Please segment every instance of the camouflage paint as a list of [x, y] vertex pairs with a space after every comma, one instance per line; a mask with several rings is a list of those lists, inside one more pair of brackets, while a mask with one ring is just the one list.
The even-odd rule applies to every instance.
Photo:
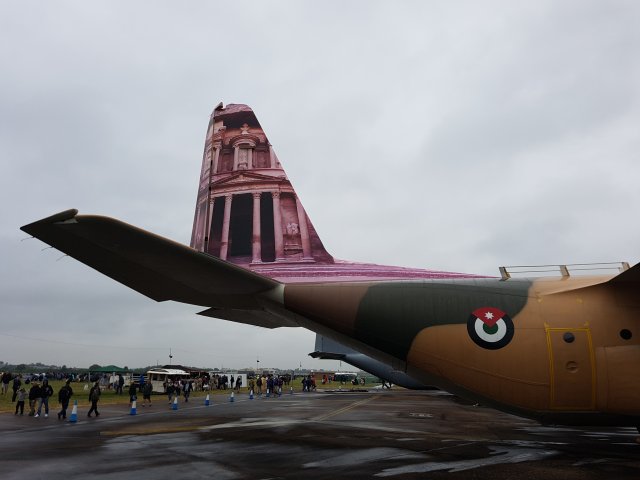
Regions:
[[413, 340], [422, 329], [442, 325], [457, 324], [466, 325], [470, 313], [480, 307], [495, 307], [505, 311], [513, 318], [525, 307], [530, 282], [502, 282], [491, 279], [481, 280], [461, 280], [453, 282], [426, 281], [422, 282], [398, 282], [373, 285], [368, 289], [358, 309], [355, 325], [355, 334], [358, 340], [405, 361]]
[[[640, 383], [636, 375], [629, 375], [623, 365], [640, 365], [640, 342], [637, 335], [625, 340], [619, 333], [624, 329], [640, 332], [639, 309], [628, 310], [621, 305], [635, 301], [633, 296], [623, 295], [612, 285], [605, 283], [610, 277], [572, 279], [514, 280], [502, 281], [490, 279], [342, 284], [286, 285], [285, 290], [285, 305], [296, 313], [404, 362], [408, 373], [415, 378], [503, 410], [548, 422], [632, 424], [637, 421], [640, 401]], [[483, 348], [474, 343], [467, 330], [468, 315], [479, 306], [489, 305], [504, 310], [513, 320], [515, 333], [511, 342], [496, 350]], [[571, 342], [564, 340], [564, 333], [569, 333], [576, 339]]]

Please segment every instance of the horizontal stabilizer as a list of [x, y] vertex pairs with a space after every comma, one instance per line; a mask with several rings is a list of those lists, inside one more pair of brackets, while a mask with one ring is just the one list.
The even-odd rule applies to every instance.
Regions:
[[319, 351], [315, 351], [308, 354], [308, 355], [313, 358], [323, 359], [330, 360], [334, 360], [345, 361], [346, 354], [323, 352]]
[[157, 301], [172, 300], [185, 303], [210, 307], [231, 308], [258, 308], [254, 295], [274, 289], [279, 283], [204, 253], [112, 218], [88, 215], [77, 215], [77, 210], [69, 210], [21, 227], [22, 230], [117, 281]]
[[406, 388], [419, 390], [433, 388], [427, 386], [411, 377], [404, 372], [394, 369], [392, 365], [382, 362], [355, 350], [332, 339], [316, 333], [315, 351], [308, 355], [314, 358], [344, 361], [345, 362], [391, 383], [402, 386]]
[[262, 309], [250, 310], [228, 309], [213, 308], [197, 313], [201, 315], [240, 323], [247, 324], [270, 329], [282, 327], [298, 327], [298, 324]]

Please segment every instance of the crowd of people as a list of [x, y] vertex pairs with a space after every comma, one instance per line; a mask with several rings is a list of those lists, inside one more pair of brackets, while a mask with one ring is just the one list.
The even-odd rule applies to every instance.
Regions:
[[[122, 374], [102, 375], [93, 378], [88, 375], [72, 375], [52, 374], [51, 378], [46, 375], [25, 375], [3, 372], [0, 376], [0, 392], [6, 396], [11, 388], [12, 394], [12, 402], [15, 402], [15, 415], [24, 415], [26, 403], [28, 400], [28, 415], [37, 418], [41, 416], [49, 417], [49, 401], [55, 392], [49, 383], [49, 379], [64, 380], [64, 384], [57, 393], [57, 399], [61, 409], [56, 413], [59, 420], [67, 419], [67, 412], [73, 393], [72, 382], [93, 382], [88, 395], [91, 406], [87, 416], [99, 416], [98, 403], [103, 390], [114, 390], [116, 394], [123, 394], [125, 379]], [[248, 378], [244, 386], [242, 375], [213, 374], [195, 378], [181, 379], [162, 383], [170, 404], [182, 395], [187, 403], [192, 391], [226, 390], [231, 389], [239, 393], [243, 387], [257, 395], [282, 393], [283, 387], [290, 386], [291, 375], [263, 374]], [[153, 385], [141, 376], [138, 382], [130, 381], [128, 390], [130, 405], [136, 400], [139, 392], [143, 397], [142, 406], [152, 406]], [[302, 377], [302, 391], [307, 392], [316, 391], [316, 383], [314, 374]], [[321, 380], [322, 384], [332, 383], [333, 378], [324, 374]]]
[[[49, 416], [49, 399], [55, 395], [52, 387], [46, 377], [41, 380], [29, 378], [23, 381], [22, 375], [17, 375], [13, 376], [10, 372], [4, 372], [0, 378], [2, 394], [7, 396], [10, 384], [12, 391], [12, 402], [16, 402], [14, 415], [24, 415], [25, 406], [27, 401], [29, 406], [28, 415], [37, 418], [44, 414], [45, 418]], [[73, 394], [70, 377], [61, 388], [58, 393], [58, 399], [61, 409], [57, 415], [59, 419], [66, 419], [69, 402]]]
[[[291, 384], [291, 375], [284, 375], [264, 374], [247, 378], [246, 385], [243, 382], [243, 376], [238, 376], [223, 374], [215, 374], [204, 378], [190, 379], [180, 379], [163, 383], [163, 389], [170, 403], [174, 401], [176, 397], [184, 396], [184, 402], [188, 402], [191, 392], [198, 390], [204, 391], [217, 390], [232, 390], [239, 393], [244, 387], [247, 392], [252, 392], [257, 395], [272, 393], [281, 393], [283, 388]], [[303, 384], [303, 391], [308, 391], [315, 390], [315, 381], [312, 376], [304, 377]]]
[[[50, 384], [49, 380], [64, 380], [64, 383], [57, 393], [57, 398], [60, 409], [57, 413], [58, 420], [65, 420], [71, 399], [74, 394], [72, 386], [72, 381], [89, 381], [89, 376], [53, 374], [49, 377], [45, 374], [31, 374], [23, 376], [22, 374], [11, 374], [11, 372], [3, 372], [0, 376], [0, 390], [3, 395], [7, 395], [10, 387], [12, 391], [12, 402], [16, 403], [14, 415], [23, 416], [28, 401], [28, 410], [27, 415], [36, 418], [49, 416], [51, 398], [55, 396], [55, 392]], [[88, 416], [92, 414], [99, 415], [97, 408], [101, 393], [100, 383], [96, 381], [89, 391], [89, 399], [91, 406]]]
[[282, 388], [289, 383], [285, 377], [270, 374], [266, 375], [263, 374], [254, 379], [249, 380], [250, 385], [249, 386], [250, 390], [254, 391], [257, 395], [268, 394], [277, 394], [282, 392]]
[[202, 378], [203, 386], [204, 390], [222, 390], [233, 389], [239, 392], [242, 387], [242, 377], [238, 375], [236, 378], [232, 373], [229, 378], [229, 376], [225, 374], [215, 374], [210, 376]]

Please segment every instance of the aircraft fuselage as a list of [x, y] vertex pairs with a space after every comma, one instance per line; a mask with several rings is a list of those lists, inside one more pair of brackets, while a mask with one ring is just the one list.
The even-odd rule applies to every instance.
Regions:
[[[637, 335], [640, 325], [639, 302], [632, 288], [604, 283], [608, 278], [585, 277], [565, 279], [515, 280], [481, 279], [402, 281], [378, 283], [338, 283], [285, 285], [284, 306], [322, 328], [328, 329], [366, 353], [382, 359], [422, 381], [502, 409], [551, 423], [616, 423], [640, 425], [640, 380], [632, 365], [640, 365], [640, 346]], [[500, 323], [484, 322], [473, 313], [504, 312]]]

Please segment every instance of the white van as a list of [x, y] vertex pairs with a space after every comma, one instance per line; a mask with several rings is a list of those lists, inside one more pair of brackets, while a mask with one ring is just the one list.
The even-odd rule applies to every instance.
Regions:
[[151, 383], [153, 393], [166, 393], [166, 389], [165, 387], [168, 382], [172, 383], [178, 380], [189, 379], [189, 374], [183, 370], [175, 369], [156, 368], [151, 370], [147, 371], [145, 381]]

